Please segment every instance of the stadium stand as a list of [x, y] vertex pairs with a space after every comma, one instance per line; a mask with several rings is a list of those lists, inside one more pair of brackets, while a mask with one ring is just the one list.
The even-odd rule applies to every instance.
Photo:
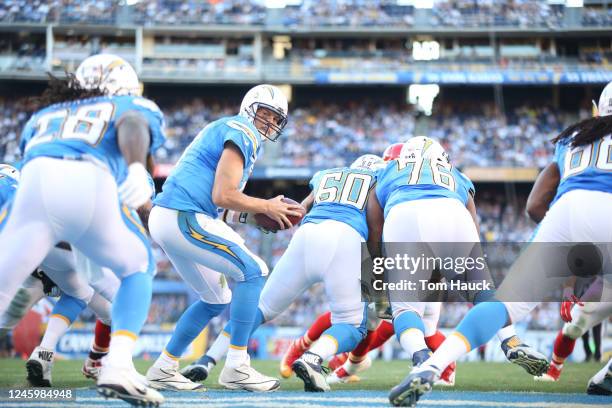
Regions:
[[[48, 2], [37, 0], [7, 0], [0, 5], [0, 21], [41, 23], [45, 22], [111, 24], [123, 22], [148, 26], [180, 24], [187, 25], [201, 24], [234, 25], [272, 25], [318, 27], [375, 27], [379, 26], [394, 27], [413, 27], [415, 23], [415, 8], [411, 5], [404, 5], [393, 0], [385, 0], [374, 2], [362, 0], [328, 0], [322, 1], [306, 0], [286, 6], [279, 22], [273, 18], [279, 14], [274, 9], [264, 8], [263, 1], [255, 0], [241, 1], [237, 0], [208, 2], [204, 1], [148, 0], [127, 4], [114, 0], [56, 0]], [[437, 0], [433, 9], [427, 10], [426, 19], [417, 21], [417, 26], [444, 27], [545, 27], [552, 28], [565, 26], [566, 7], [562, 4], [551, 4], [545, 1], [518, 0], [510, 2], [502, 0]], [[587, 26], [603, 26], [609, 24], [612, 18], [609, 7], [585, 7], [580, 24]]]

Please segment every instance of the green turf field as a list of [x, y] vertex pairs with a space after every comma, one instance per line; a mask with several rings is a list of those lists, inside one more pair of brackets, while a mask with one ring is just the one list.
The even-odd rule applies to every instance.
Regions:
[[[521, 391], [567, 393], [584, 393], [588, 379], [603, 366], [598, 363], [567, 364], [558, 383], [546, 383], [536, 382], [520, 368], [509, 363], [478, 363], [460, 363], [458, 366], [455, 390], [486, 391]], [[375, 361], [371, 369], [361, 374], [362, 382], [337, 385], [333, 389], [387, 390], [398, 383], [409, 371], [409, 363], [401, 361], [384, 362]], [[53, 371], [53, 386], [75, 388], [92, 386], [93, 382], [83, 377], [80, 372], [82, 361], [56, 361]], [[0, 387], [27, 387], [24, 361], [15, 359], [0, 359]], [[278, 361], [254, 361], [252, 363], [254, 367], [268, 375], [278, 376]], [[281, 390], [302, 390], [302, 382], [293, 377], [282, 381]], [[205, 381], [209, 389], [220, 388], [216, 382], [220, 369], [219, 365], [213, 372], [212, 377]], [[152, 362], [139, 360], [135, 363], [141, 373], [145, 373]]]

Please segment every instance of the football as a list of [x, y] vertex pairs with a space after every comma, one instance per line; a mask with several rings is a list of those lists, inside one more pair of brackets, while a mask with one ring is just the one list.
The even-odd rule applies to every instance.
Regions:
[[[257, 225], [265, 230], [272, 232], [276, 232], [279, 230], [279, 226], [277, 222], [265, 214], [262, 213], [258, 213], [253, 216]], [[299, 223], [305, 214], [305, 212], [300, 216], [289, 216], [288, 218], [294, 227]], [[292, 199], [288, 198], [283, 198], [282, 201], [288, 204], [293, 204], [298, 205], [301, 204]]]

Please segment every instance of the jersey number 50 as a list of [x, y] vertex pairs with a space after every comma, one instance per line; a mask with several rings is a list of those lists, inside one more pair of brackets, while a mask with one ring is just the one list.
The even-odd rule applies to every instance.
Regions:
[[37, 144], [48, 142], [54, 139], [71, 140], [77, 140], [85, 142], [93, 146], [97, 145], [105, 134], [107, 127], [113, 116], [114, 112], [114, 105], [109, 102], [101, 102], [96, 104], [81, 106], [72, 114], [69, 109], [64, 109], [48, 113], [40, 116], [36, 123], [36, 133], [27, 145], [26, 150]]
[[315, 195], [315, 203], [328, 202], [336, 202], [340, 204], [356, 206], [359, 210], [363, 210], [367, 199], [368, 193], [372, 180], [372, 176], [367, 174], [339, 172], [328, 173], [323, 175]]

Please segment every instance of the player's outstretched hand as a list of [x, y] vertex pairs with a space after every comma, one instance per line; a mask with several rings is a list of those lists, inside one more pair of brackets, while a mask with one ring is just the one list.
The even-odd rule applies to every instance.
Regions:
[[281, 229], [285, 229], [292, 228], [293, 224], [288, 217], [294, 217], [301, 218], [306, 212], [304, 208], [301, 204], [291, 204], [283, 201], [284, 197], [282, 194], [278, 196], [267, 200], [268, 204], [265, 213], [265, 215], [276, 221]]
[[571, 296], [564, 298], [561, 304], [560, 314], [563, 321], [568, 322], [572, 322], [571, 310], [576, 303], [581, 306], [585, 306], [583, 302], [581, 302], [579, 298], [572, 294]]

